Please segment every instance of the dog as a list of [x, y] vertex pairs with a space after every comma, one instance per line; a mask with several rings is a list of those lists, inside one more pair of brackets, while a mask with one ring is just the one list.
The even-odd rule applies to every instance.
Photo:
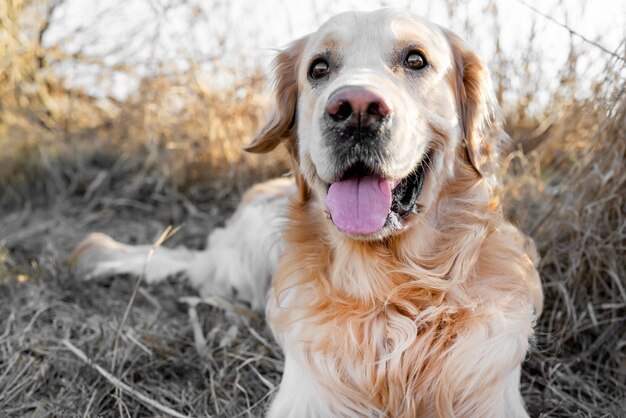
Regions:
[[534, 243], [504, 218], [496, 176], [498, 147], [503, 138], [487, 69], [474, 51], [455, 34], [405, 10], [384, 9], [373, 12], [349, 12], [333, 17], [313, 33], [299, 39], [280, 52], [275, 61], [275, 113], [245, 150], [265, 154], [283, 143], [293, 160], [293, 177], [259, 184], [246, 193], [232, 218], [209, 236], [206, 251], [157, 248], [146, 266], [147, 246], [128, 246], [96, 233], [79, 245], [73, 256], [75, 267], [86, 277], [124, 273], [143, 274], [149, 282], [182, 272], [201, 293], [242, 301], [266, 313], [266, 318], [285, 355], [284, 375], [268, 412], [268, 417], [527, 417], [520, 391], [520, 368], [532, 340], [534, 324], [542, 309], [542, 293]]

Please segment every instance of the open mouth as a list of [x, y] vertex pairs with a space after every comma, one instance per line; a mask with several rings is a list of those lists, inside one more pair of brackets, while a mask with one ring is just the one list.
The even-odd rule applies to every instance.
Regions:
[[362, 163], [358, 163], [348, 168], [340, 180], [329, 185], [326, 203], [332, 221], [342, 232], [360, 235], [370, 235], [378, 233], [385, 228], [396, 230], [403, 228], [405, 218], [419, 211], [418, 198], [422, 190], [424, 179], [424, 168], [422, 163], [408, 176], [398, 181], [387, 179], [377, 174]]

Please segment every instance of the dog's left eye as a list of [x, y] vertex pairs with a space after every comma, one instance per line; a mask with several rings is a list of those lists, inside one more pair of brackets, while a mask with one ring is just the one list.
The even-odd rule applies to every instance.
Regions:
[[327, 75], [330, 71], [330, 67], [327, 61], [321, 58], [314, 61], [309, 68], [309, 77], [314, 80], [319, 79]]
[[422, 53], [418, 51], [412, 51], [408, 53], [405, 59], [404, 64], [406, 67], [412, 70], [420, 70], [426, 67], [427, 63], [426, 59]]

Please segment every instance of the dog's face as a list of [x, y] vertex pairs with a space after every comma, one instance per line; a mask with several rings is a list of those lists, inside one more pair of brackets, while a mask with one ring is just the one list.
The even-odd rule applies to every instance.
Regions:
[[457, 37], [433, 24], [404, 11], [385, 9], [371, 13], [345, 13], [332, 18], [316, 32], [297, 41], [279, 55], [277, 62], [277, 113], [248, 149], [262, 153], [274, 148], [281, 140], [286, 140], [296, 159], [301, 173], [316, 202], [325, 210], [339, 231], [355, 239], [379, 239], [391, 234], [405, 231], [434, 200], [451, 176], [455, 175], [459, 155], [468, 157], [478, 172], [486, 172], [485, 162], [493, 151], [484, 145], [480, 131], [489, 95], [488, 76], [482, 63]]

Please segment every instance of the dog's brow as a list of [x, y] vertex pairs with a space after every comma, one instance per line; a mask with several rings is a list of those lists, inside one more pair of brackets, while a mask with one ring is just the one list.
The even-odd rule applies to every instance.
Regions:
[[424, 45], [420, 42], [416, 40], [414, 35], [402, 34], [395, 41], [395, 47], [400, 50], [412, 48], [419, 49], [423, 49]]
[[320, 44], [323, 48], [330, 50], [335, 50], [339, 47], [339, 43], [336, 37], [332, 34], [327, 34], [322, 40]]

